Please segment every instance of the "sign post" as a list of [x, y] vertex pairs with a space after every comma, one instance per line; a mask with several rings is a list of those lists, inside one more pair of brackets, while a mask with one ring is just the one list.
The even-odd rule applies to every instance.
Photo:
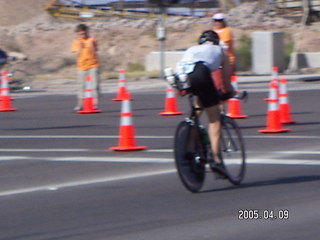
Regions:
[[165, 53], [164, 55], [165, 49], [166, 31], [164, 19], [166, 12], [166, 7], [171, 6], [169, 5], [175, 4], [179, 2], [179, 0], [150, 0], [148, 1], [152, 4], [156, 4], [159, 8], [159, 17], [157, 29], [156, 31], [157, 35], [157, 39], [159, 40], [160, 44], [160, 76], [163, 80], [164, 78], [165, 58]]

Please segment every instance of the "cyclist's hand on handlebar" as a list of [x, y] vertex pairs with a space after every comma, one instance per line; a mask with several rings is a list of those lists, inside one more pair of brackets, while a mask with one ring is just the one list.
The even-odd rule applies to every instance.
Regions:
[[179, 96], [184, 96], [188, 94], [188, 91], [186, 90], [182, 90], [178, 91], [178, 93]]
[[243, 92], [239, 92], [237, 96], [238, 99], [243, 100], [246, 102], [248, 98], [248, 92], [246, 91], [241, 91]]

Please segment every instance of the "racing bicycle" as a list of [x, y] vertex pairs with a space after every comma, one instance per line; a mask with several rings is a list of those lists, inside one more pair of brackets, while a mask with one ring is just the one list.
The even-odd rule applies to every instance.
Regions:
[[[9, 87], [11, 92], [23, 92], [30, 91], [32, 88], [32, 82], [30, 74], [29, 74], [24, 70], [16, 68], [16, 65], [20, 62], [22, 62], [14, 58], [10, 58], [5, 67], [8, 71], [8, 75], [10, 79], [9, 82]], [[1, 83], [1, 75], [0, 77], [0, 85]]]
[[[184, 83], [179, 82], [179, 78], [175, 76], [174, 81], [168, 82], [179, 91], [184, 91], [188, 96], [191, 109], [189, 117], [179, 123], [176, 129], [174, 140], [174, 154], [176, 167], [179, 177], [186, 189], [194, 193], [199, 192], [204, 184], [205, 178], [207, 172], [213, 172], [217, 178], [221, 178], [228, 179], [232, 184], [237, 185], [241, 183], [245, 175], [246, 163], [246, 154], [244, 141], [240, 129], [235, 120], [229, 117], [221, 110], [221, 128], [219, 146], [219, 153], [217, 153], [221, 160], [223, 168], [218, 173], [214, 166], [212, 149], [206, 128], [200, 122], [199, 113], [202, 109], [195, 106], [194, 101], [194, 95], [183, 86]], [[237, 97], [241, 99], [245, 99], [248, 93], [244, 92]]]

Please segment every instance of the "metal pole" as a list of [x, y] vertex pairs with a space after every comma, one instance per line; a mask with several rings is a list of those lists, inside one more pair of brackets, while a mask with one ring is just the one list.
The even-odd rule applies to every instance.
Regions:
[[157, 37], [160, 42], [160, 76], [163, 80], [164, 78], [165, 58], [164, 51], [165, 53], [165, 28], [164, 19], [165, 9], [164, 7], [160, 7], [160, 11], [159, 22], [157, 32]]

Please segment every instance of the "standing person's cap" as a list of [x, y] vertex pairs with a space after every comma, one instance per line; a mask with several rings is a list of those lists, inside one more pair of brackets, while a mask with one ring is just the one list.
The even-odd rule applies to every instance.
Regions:
[[224, 14], [222, 13], [216, 13], [218, 14], [214, 14], [212, 17], [213, 20], [221, 21], [224, 20]]

